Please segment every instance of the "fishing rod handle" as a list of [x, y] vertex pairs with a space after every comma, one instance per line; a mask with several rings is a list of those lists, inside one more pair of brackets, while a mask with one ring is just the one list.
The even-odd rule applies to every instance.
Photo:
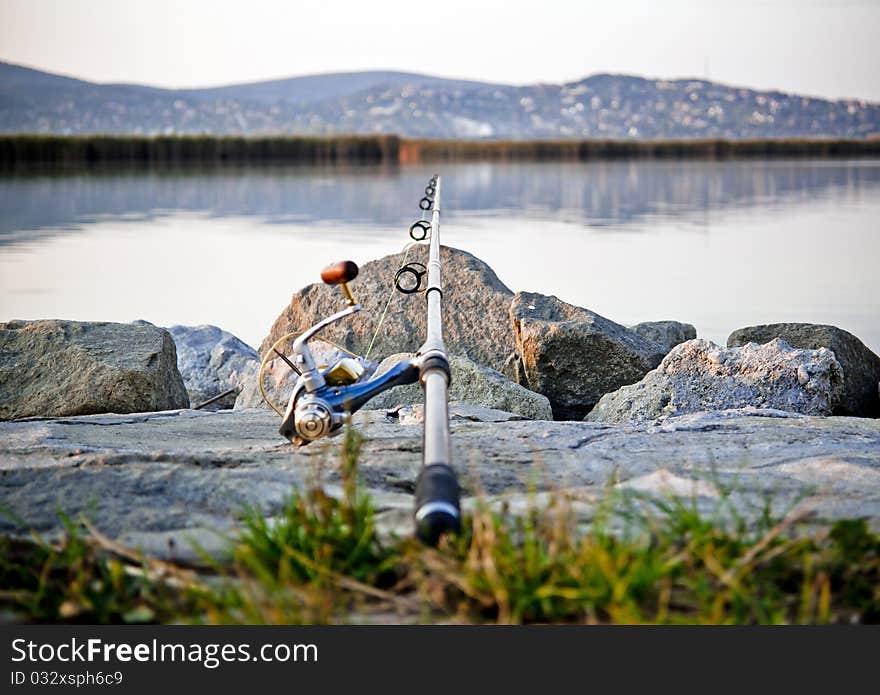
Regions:
[[435, 547], [445, 533], [459, 533], [461, 528], [460, 490], [455, 471], [446, 463], [436, 463], [422, 467], [416, 483], [415, 496], [415, 517], [416, 535], [422, 542]]

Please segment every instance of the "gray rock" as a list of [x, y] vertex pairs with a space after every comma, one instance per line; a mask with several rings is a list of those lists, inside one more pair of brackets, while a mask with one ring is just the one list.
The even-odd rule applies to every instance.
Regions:
[[638, 383], [624, 387], [603, 397], [586, 419], [592, 422], [643, 422], [680, 414], [751, 406], [814, 415], [830, 415], [843, 394], [843, 372], [833, 353], [827, 349], [811, 350], [793, 349], [782, 340], [774, 340], [764, 345], [750, 343], [740, 348], [724, 348], [705, 340], [691, 340], [676, 347], [665, 357], [657, 369], [650, 372]]
[[[515, 349], [507, 312], [512, 293], [497, 277], [490, 267], [470, 254], [454, 248], [441, 247], [443, 289], [443, 328], [445, 342], [450, 353], [464, 355], [478, 363], [500, 370], [506, 358]], [[415, 352], [425, 340], [425, 303], [423, 295], [405, 295], [395, 291], [391, 294], [394, 277], [404, 260], [404, 254], [396, 254], [364, 264], [358, 276], [349, 286], [364, 309], [357, 315], [325, 330], [321, 335], [359, 354], [366, 352], [390, 296], [391, 300], [384, 322], [369, 357], [378, 358], [401, 352]], [[339, 289], [321, 284], [312, 284], [294, 294], [289, 305], [275, 322], [260, 349], [261, 356], [285, 333], [299, 333], [345, 306]], [[406, 261], [427, 264], [427, 246], [410, 248]]]
[[657, 366], [665, 353], [659, 345], [643, 338], [633, 331], [591, 311], [568, 304], [556, 298], [533, 293], [519, 292], [510, 304], [510, 317], [514, 330], [517, 354], [522, 362], [523, 386], [547, 396], [556, 419], [582, 419], [603, 395], [640, 379], [650, 370]]
[[[451, 401], [449, 405], [449, 418], [451, 423], [458, 421], [485, 422], [506, 422], [531, 419], [518, 414], [466, 403]], [[419, 403], [405, 406], [386, 412], [386, 416], [394, 418], [402, 425], [422, 424], [424, 420], [424, 404]]]
[[[192, 405], [200, 404], [232, 388], [240, 389], [246, 380], [258, 366], [259, 359], [255, 350], [233, 335], [215, 326], [208, 325], [196, 326], [175, 325], [168, 328], [175, 341], [177, 352], [177, 365], [183, 379]], [[213, 409], [231, 408], [236, 401], [236, 392], [209, 406]]]
[[[292, 392], [297, 378], [293, 371], [279, 358], [268, 360], [263, 376], [263, 385], [269, 398], [279, 409], [283, 411]], [[264, 401], [260, 391], [258, 379], [259, 371], [259, 364], [256, 364], [248, 373], [244, 375], [242, 385], [234, 403], [234, 409], [261, 408], [267, 408], [271, 407]]]
[[643, 322], [630, 327], [632, 330], [642, 337], [660, 345], [666, 354], [679, 344], [697, 337], [696, 329], [693, 325], [670, 320]]
[[178, 368], [174, 341], [168, 331], [147, 325], [46, 320], [42, 321], [14, 321], [0, 324], [0, 419], [59, 416], [109, 412], [122, 413], [157, 411], [189, 407], [189, 400]]
[[[452, 434], [453, 460], [464, 489], [463, 507], [470, 510], [477, 494], [491, 502], [506, 500], [513, 510], [547, 502], [562, 493], [574, 499], [577, 515], [586, 523], [610, 489], [677, 498], [711, 515], [733, 508], [746, 519], [759, 519], [769, 501], [775, 514], [784, 514], [798, 503], [813, 511], [816, 523], [841, 518], [866, 517], [876, 530], [880, 525], [880, 420], [842, 417], [812, 417], [755, 409], [694, 414], [669, 418], [659, 425], [641, 426], [522, 420], [470, 406], [453, 407]], [[297, 450], [277, 435], [279, 417], [262, 409], [210, 412], [188, 410], [162, 414], [86, 416], [49, 420], [0, 423], [0, 507], [12, 513], [0, 516], [0, 532], [26, 534], [33, 528], [49, 537], [62, 531], [58, 508], [75, 518], [82, 512], [105, 534], [131, 542], [159, 555], [169, 555], [168, 540], [173, 537], [175, 557], [193, 555], [190, 538], [205, 546], [213, 535], [234, 532], [243, 506], [252, 505], [270, 516], [279, 514], [293, 487], [301, 487], [321, 469], [331, 495], [340, 482], [333, 463], [340, 457], [341, 441], [334, 437]], [[388, 417], [383, 411], [360, 411], [353, 420], [365, 437], [358, 474], [374, 500], [383, 526], [401, 535], [412, 533], [412, 491], [419, 471], [422, 430], [415, 412], [411, 421]]]
[[880, 417], [880, 397], [877, 392], [880, 381], [880, 357], [867, 348], [857, 337], [846, 331], [834, 326], [803, 323], [781, 323], [752, 326], [736, 330], [728, 337], [727, 344], [731, 347], [743, 345], [749, 342], [765, 343], [775, 338], [781, 338], [794, 347], [808, 349], [828, 348], [833, 351], [844, 372], [844, 396], [835, 410], [835, 414], [869, 417]]
[[[530, 419], [549, 420], [553, 418], [549, 400], [544, 396], [514, 383], [495, 370], [482, 366], [463, 356], [452, 355], [449, 359], [452, 372], [452, 381], [449, 393], [449, 400], [517, 414]], [[391, 409], [399, 406], [423, 403], [423, 394], [419, 383], [394, 388], [381, 394], [369, 402], [369, 407]], [[390, 356], [381, 363], [376, 372], [377, 376], [382, 374], [404, 359], [408, 359], [411, 355], [405, 353]]]

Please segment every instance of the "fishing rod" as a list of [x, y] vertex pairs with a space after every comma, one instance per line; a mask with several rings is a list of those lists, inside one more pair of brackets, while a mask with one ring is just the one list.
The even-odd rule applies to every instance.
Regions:
[[[329, 366], [319, 367], [309, 346], [309, 342], [327, 327], [360, 311], [362, 307], [356, 300], [349, 286], [359, 273], [359, 267], [352, 261], [340, 261], [325, 268], [320, 275], [324, 283], [341, 289], [348, 307], [319, 322], [295, 338], [290, 357], [277, 350], [282, 343], [297, 334], [291, 333], [281, 337], [264, 356], [259, 373], [259, 387], [264, 400], [283, 418], [279, 433], [297, 446], [304, 446], [321, 438], [338, 434], [351, 415], [380, 393], [396, 386], [420, 382], [424, 397], [423, 462], [416, 484], [414, 516], [416, 536], [426, 543], [436, 545], [443, 533], [460, 531], [460, 490], [451, 461], [448, 404], [448, 390], [451, 374], [442, 328], [442, 292], [439, 232], [441, 178], [435, 174], [429, 181], [419, 202], [422, 217], [409, 227], [410, 242], [405, 248], [403, 264], [394, 276], [392, 293], [380, 318], [367, 355], [380, 329], [395, 289], [404, 294], [425, 293], [427, 315], [425, 341], [413, 357], [403, 360], [382, 375], [369, 377], [366, 358], [334, 345], [349, 356], [337, 359]], [[263, 371], [273, 354], [284, 360], [298, 376], [284, 413], [269, 400], [263, 386]], [[425, 243], [429, 246], [428, 265], [407, 261], [411, 247]], [[427, 274], [426, 288], [420, 287]]]

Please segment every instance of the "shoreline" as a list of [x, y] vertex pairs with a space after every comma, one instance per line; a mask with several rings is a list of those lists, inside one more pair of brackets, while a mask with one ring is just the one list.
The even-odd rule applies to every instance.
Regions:
[[14, 171], [31, 168], [87, 168], [107, 166], [141, 168], [169, 168], [191, 165], [218, 167], [237, 164], [376, 165], [404, 166], [442, 162], [573, 162], [639, 160], [822, 159], [865, 158], [880, 157], [880, 139], [808, 138], [755, 139], [627, 140], [596, 139], [499, 141], [477, 140], [405, 139], [394, 135], [305, 137], [151, 136], [126, 136], [104, 135], [72, 136], [17, 134], [0, 136], [0, 171]]

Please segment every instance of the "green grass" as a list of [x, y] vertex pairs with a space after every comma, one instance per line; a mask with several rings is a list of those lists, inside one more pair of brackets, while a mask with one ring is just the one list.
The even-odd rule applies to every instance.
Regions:
[[308, 582], [320, 579], [323, 569], [345, 574], [361, 581], [377, 582], [392, 552], [378, 541], [374, 521], [374, 510], [369, 496], [360, 494], [357, 487], [356, 463], [362, 441], [355, 430], [348, 428], [342, 456], [343, 497], [341, 501], [328, 496], [320, 485], [313, 485], [304, 493], [294, 490], [278, 518], [269, 521], [257, 510], [250, 510], [244, 517], [244, 529], [235, 548], [235, 559], [249, 568], [291, 581]]
[[198, 609], [190, 598], [190, 587], [200, 587], [193, 574], [173, 566], [163, 567], [163, 563], [142, 561], [136, 554], [113, 544], [61, 515], [66, 535], [55, 543], [36, 536], [29, 540], [0, 536], [0, 604], [19, 618], [30, 622], [119, 623], [164, 622]]
[[796, 511], [778, 519], [769, 514], [750, 524], [733, 514], [706, 516], [688, 502], [618, 495], [609, 491], [588, 527], [578, 520], [567, 497], [558, 494], [547, 508], [532, 507], [524, 516], [479, 500], [459, 537], [445, 539], [438, 549], [427, 548], [410, 539], [384, 538], [378, 533], [373, 505], [357, 484], [357, 459], [362, 440], [352, 428], [347, 429], [339, 465], [343, 485], [339, 497], [328, 496], [318, 480], [292, 495], [279, 515], [267, 521], [257, 509], [245, 512], [241, 533], [231, 540], [231, 561], [199, 570], [145, 558], [112, 542], [90, 527], [65, 522], [66, 535], [55, 542], [2, 539], [0, 567], [0, 602], [20, 620], [39, 622], [85, 622], [168, 621], [228, 623], [419, 622], [745, 624], [880, 622], [880, 540], [862, 520], [840, 521], [828, 528], [807, 527]]

